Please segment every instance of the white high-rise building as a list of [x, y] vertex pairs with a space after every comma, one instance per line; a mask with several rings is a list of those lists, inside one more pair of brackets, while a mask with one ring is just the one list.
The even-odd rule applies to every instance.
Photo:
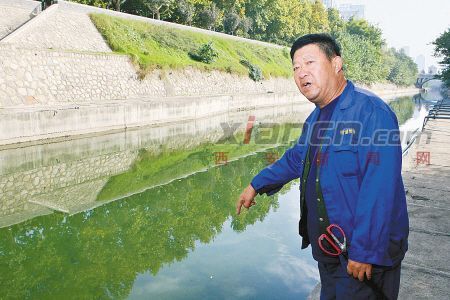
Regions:
[[356, 19], [357, 18], [361, 19], [365, 17], [364, 16], [365, 6], [363, 5], [345, 4], [341, 4], [338, 9], [342, 18], [345, 20], [349, 20], [352, 17]]
[[421, 54], [422, 55], [417, 56], [415, 60], [416, 65], [417, 64], [419, 72], [425, 71], [425, 56]]

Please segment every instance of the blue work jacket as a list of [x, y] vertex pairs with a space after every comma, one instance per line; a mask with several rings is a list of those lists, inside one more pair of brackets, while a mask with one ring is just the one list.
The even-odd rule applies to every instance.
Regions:
[[[402, 155], [398, 123], [396, 116], [387, 104], [371, 92], [355, 87], [349, 80], [340, 100], [332, 115], [329, 127], [321, 143], [324, 160], [320, 165], [320, 184], [330, 222], [340, 225], [347, 237], [348, 258], [354, 261], [379, 265], [390, 266], [402, 260], [408, 247], [407, 241], [409, 229], [405, 192], [401, 175]], [[305, 163], [306, 155], [314, 123], [318, 119], [319, 109], [318, 107], [306, 118], [300, 138], [294, 146], [286, 151], [280, 159], [263, 170], [253, 178], [251, 185], [259, 194], [266, 193], [270, 195], [280, 190], [283, 185], [294, 179], [301, 177]], [[302, 249], [310, 244], [306, 228], [305, 204], [302, 204], [299, 231], [303, 238]]]

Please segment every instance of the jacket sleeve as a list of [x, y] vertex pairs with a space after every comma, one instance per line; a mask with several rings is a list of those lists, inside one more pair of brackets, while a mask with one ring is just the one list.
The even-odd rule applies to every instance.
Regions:
[[349, 251], [349, 258], [358, 262], [382, 265], [392, 265], [392, 261], [385, 256], [388, 250], [391, 227], [391, 218], [396, 199], [397, 184], [401, 175], [402, 154], [400, 142], [399, 129], [397, 119], [394, 113], [388, 109], [375, 107], [363, 126], [361, 138], [370, 138], [371, 143], [367, 146], [363, 145], [359, 147], [358, 158], [362, 176], [355, 210], [353, 231]]
[[287, 150], [282, 157], [271, 165], [262, 170], [259, 174], [254, 177], [251, 184], [258, 194], [266, 193], [267, 195], [271, 195], [279, 191], [283, 186], [285, 184], [292, 180], [300, 177], [302, 149], [305, 147], [298, 142], [294, 146]]

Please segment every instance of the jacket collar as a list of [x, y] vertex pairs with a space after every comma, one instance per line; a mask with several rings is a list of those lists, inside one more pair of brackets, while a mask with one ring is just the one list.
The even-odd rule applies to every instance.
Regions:
[[[353, 105], [354, 101], [353, 93], [355, 88], [353, 83], [349, 80], [347, 80], [347, 85], [344, 90], [341, 94], [342, 99], [338, 100], [341, 102], [337, 105], [339, 106], [339, 110], [337, 109], [338, 107], [335, 108], [331, 118], [330, 122], [336, 122], [341, 116], [341, 110], [345, 110]], [[310, 117], [309, 126], [307, 134], [307, 140], [309, 143], [313, 127], [319, 116], [320, 109], [317, 105]], [[326, 152], [329, 145], [324, 144], [321, 151]], [[332, 131], [328, 131], [327, 135], [331, 138], [333, 133]]]
[[354, 100], [352, 96], [355, 88], [353, 83], [349, 80], [347, 80], [347, 85], [344, 90], [340, 96], [343, 99], [340, 99], [339, 107], [341, 110], [345, 109], [349, 107], [353, 104]]
[[[353, 83], [349, 80], [347, 80], [347, 85], [339, 97], [341, 97], [339, 105], [339, 109], [343, 110], [353, 105], [354, 100], [352, 96], [355, 88]], [[316, 122], [318, 118], [320, 110], [319, 106], [316, 106], [316, 107], [311, 114], [311, 119], [310, 117], [311, 123], [312, 123]], [[333, 113], [333, 117], [337, 114]]]

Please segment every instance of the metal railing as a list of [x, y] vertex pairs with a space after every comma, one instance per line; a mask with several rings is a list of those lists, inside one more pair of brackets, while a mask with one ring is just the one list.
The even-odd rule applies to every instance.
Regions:
[[423, 125], [422, 127], [422, 131], [424, 130], [425, 126], [429, 119], [450, 119], [450, 99], [444, 99], [437, 101], [437, 103], [431, 107], [431, 108], [428, 113], [428, 114], [424, 119]]

